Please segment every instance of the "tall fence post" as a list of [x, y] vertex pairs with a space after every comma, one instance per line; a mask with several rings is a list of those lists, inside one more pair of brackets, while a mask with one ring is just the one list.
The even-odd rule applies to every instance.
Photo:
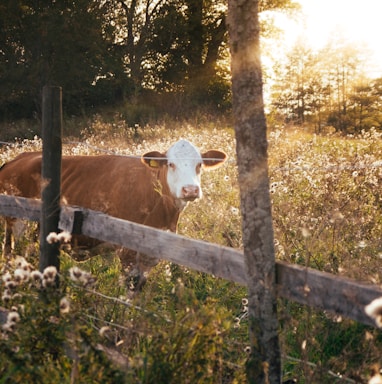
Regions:
[[251, 349], [247, 363], [247, 382], [258, 384], [275, 384], [281, 382], [281, 358], [279, 342], [276, 293], [276, 271], [271, 204], [269, 188], [267, 141], [263, 96], [262, 70], [260, 56], [260, 27], [258, 15], [259, 0], [228, 0], [228, 19], [230, 42], [233, 106], [234, 126], [235, 130], [242, 219], [243, 241], [246, 271], [248, 278], [248, 308], [250, 345]]
[[42, 176], [41, 194], [42, 204], [40, 224], [40, 253], [39, 268], [41, 272], [48, 266], [55, 266], [59, 272], [59, 244], [55, 243], [49, 244], [46, 239], [49, 233], [58, 231], [58, 227], [60, 212], [61, 162], [62, 149], [61, 145], [62, 131], [62, 92], [61, 87], [53, 86], [46, 86], [43, 88], [42, 105], [42, 129], [43, 151], [42, 168], [41, 172]]

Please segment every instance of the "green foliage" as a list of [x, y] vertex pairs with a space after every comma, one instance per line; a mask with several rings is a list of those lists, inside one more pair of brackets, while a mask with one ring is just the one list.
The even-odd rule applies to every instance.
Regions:
[[40, 112], [41, 98], [41, 93], [43, 86], [49, 84], [62, 86], [64, 90], [63, 106], [68, 113], [78, 112], [85, 107], [97, 103], [94, 83], [97, 77], [116, 70], [112, 63], [102, 32], [103, 21], [102, 17], [104, 10], [93, 1], [83, 0], [54, 2], [50, 1], [41, 1], [37, 2], [25, 0], [16, 2], [12, 1], [7, 1], [3, 4], [0, 19], [2, 54], [0, 64], [0, 76], [4, 97], [0, 99], [0, 106], [4, 117], [30, 117], [33, 111]]
[[[141, 104], [150, 109], [150, 100], [146, 100], [144, 91], [153, 91], [162, 102], [157, 110], [178, 117], [191, 116], [196, 109], [220, 114], [230, 109], [229, 57], [227, 39], [226, 14], [227, 3], [220, 1], [183, 0], [114, 2], [108, 1], [99, 2], [91, 0], [57, 1], [5, 0], [0, 3], [0, 81], [3, 92], [0, 96], [0, 112], [2, 120], [8, 121], [18, 118], [41, 117], [41, 93], [44, 85], [62, 85], [64, 110], [66, 114], [80, 116], [97, 108], [123, 103], [127, 100], [134, 105]], [[284, 11], [291, 14], [298, 8], [295, 2], [289, 0], [261, 1], [261, 11]], [[269, 34], [268, 27], [264, 26], [264, 32]]]

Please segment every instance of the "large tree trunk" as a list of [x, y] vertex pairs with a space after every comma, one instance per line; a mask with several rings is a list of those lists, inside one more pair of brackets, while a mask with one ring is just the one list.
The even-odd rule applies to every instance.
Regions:
[[236, 137], [241, 202], [244, 251], [248, 279], [249, 325], [251, 351], [247, 364], [247, 377], [249, 383], [280, 383], [281, 371], [276, 302], [274, 245], [269, 186], [266, 129], [262, 90], [262, 77], [260, 56], [259, 37], [258, 0], [229, 0], [229, 8], [228, 19], [230, 39], [234, 120]]

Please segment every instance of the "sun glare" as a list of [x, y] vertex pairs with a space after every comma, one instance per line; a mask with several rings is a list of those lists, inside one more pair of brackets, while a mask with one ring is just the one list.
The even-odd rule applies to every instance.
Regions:
[[368, 73], [373, 77], [378, 77], [382, 76], [382, 49], [381, 45], [382, 27], [379, 1], [373, 0], [338, 0], [296, 0], [301, 4], [303, 15], [299, 21], [288, 20], [284, 20], [285, 28], [285, 40], [288, 45], [292, 45], [296, 39], [303, 37], [306, 38], [310, 46], [315, 49], [323, 47], [330, 39], [334, 33], [339, 32], [349, 41], [366, 48], [370, 51], [370, 60]]

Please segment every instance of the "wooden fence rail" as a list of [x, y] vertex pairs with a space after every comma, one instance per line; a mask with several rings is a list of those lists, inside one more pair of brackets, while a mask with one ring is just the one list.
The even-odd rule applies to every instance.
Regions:
[[[60, 228], [71, 232], [78, 233], [122, 246], [158, 258], [168, 260], [199, 271], [208, 273], [244, 285], [248, 284], [245, 271], [243, 253], [237, 250], [189, 238], [109, 216], [102, 213], [77, 207], [63, 206], [61, 210], [60, 221]], [[382, 288], [374, 285], [360, 283], [349, 279], [312, 269], [278, 261], [276, 267], [278, 296], [303, 304], [326, 310], [371, 326], [375, 326], [375, 322], [365, 314], [364, 307], [375, 299], [382, 296]], [[4, 195], [0, 195], [0, 215], [27, 219], [36, 221], [40, 220], [41, 201]]]

